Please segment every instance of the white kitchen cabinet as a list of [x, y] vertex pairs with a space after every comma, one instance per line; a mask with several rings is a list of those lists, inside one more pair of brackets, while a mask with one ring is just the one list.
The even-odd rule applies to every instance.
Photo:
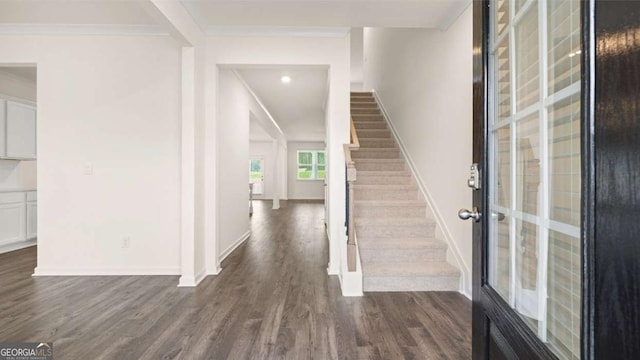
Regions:
[[35, 245], [37, 236], [37, 191], [18, 191], [0, 192], [0, 253], [15, 250], [29, 246]]
[[5, 158], [31, 160], [36, 159], [36, 107], [29, 105], [12, 101], [6, 101], [5, 110]]
[[34, 190], [30, 192], [27, 192], [26, 213], [26, 240], [34, 240], [37, 236], [37, 194]]
[[26, 240], [26, 229], [27, 221], [26, 217], [27, 213], [26, 208], [26, 193], [22, 192], [13, 192], [11, 193], [0, 193], [0, 245], [4, 245], [24, 241]]

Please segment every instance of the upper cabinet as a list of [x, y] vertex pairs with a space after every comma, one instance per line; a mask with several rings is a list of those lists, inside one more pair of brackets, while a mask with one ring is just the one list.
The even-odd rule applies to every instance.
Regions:
[[8, 159], [29, 160], [36, 160], [36, 107], [34, 106], [7, 100], [0, 100], [0, 158]]

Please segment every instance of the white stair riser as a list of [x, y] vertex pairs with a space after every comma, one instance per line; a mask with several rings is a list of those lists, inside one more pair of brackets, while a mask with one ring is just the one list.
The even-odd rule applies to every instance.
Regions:
[[364, 275], [363, 290], [372, 292], [379, 291], [459, 291], [459, 277], [455, 276], [391, 276], [387, 277], [375, 276], [376, 277]]
[[395, 237], [399, 238], [422, 237], [435, 237], [435, 224], [428, 224], [426, 225], [413, 225], [399, 226], [395, 225], [381, 226], [356, 226], [356, 232], [357, 236], [368, 237]]
[[356, 189], [354, 196], [355, 200], [419, 200], [418, 191], [416, 190], [392, 190], [374, 189], [368, 190]]
[[384, 261], [397, 262], [439, 261], [446, 261], [446, 249], [416, 248], [409, 249], [397, 248], [366, 248], [360, 247], [359, 251], [362, 261], [367, 263]]

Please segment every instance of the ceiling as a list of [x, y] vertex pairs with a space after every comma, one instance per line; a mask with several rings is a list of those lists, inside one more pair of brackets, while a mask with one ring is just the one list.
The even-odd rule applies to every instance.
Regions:
[[26, 80], [32, 83], [37, 83], [37, 68], [34, 66], [1, 66], [0, 69], [1, 72], [8, 73]]
[[[328, 71], [325, 67], [309, 66], [277, 66], [279, 67], [243, 68], [236, 70], [260, 100], [282, 130], [288, 141], [325, 141], [325, 113], [324, 106], [328, 88]], [[287, 84], [281, 82], [281, 78], [284, 74], [291, 77], [291, 82]]]
[[98, 25], [111, 24], [142, 25], [155, 25], [155, 21], [140, 4], [140, 1], [104, 0], [25, 0], [21, 1], [11, 0], [2, 0], [0, 4], [0, 23], [19, 24], [62, 24], [66, 25], [79, 24], [94, 24]]
[[140, 0], [0, 0], [0, 34], [83, 34], [96, 35], [123, 34], [158, 35], [167, 33], [147, 11], [143, 5], [144, 1]]
[[201, 28], [210, 35], [230, 30], [235, 31], [243, 27], [251, 31], [262, 28], [273, 27], [282, 27], [292, 29], [307, 29], [307, 32], [324, 31], [328, 28], [373, 27], [400, 27], [441, 28], [446, 27], [457, 18], [468, 5], [471, 0], [320, 0], [307, 0], [285, 1], [261, 0], [233, 1], [229, 0], [182, 0], [184, 6]]
[[[292, 0], [288, 1], [266, 0], [182, 0], [181, 2], [198, 25], [209, 35], [326, 36], [344, 36], [351, 27], [398, 27], [445, 28], [456, 19], [472, 0]], [[0, 0], [0, 34], [49, 34], [81, 33], [92, 34], [126, 33], [155, 35], [168, 33], [146, 10], [148, 0]]]

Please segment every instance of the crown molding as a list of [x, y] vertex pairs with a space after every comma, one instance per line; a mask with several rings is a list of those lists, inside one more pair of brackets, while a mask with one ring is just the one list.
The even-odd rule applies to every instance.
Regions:
[[207, 26], [205, 30], [206, 36], [223, 37], [231, 37], [235, 36], [242, 37], [323, 37], [344, 38], [350, 31], [350, 27], [301, 27], [279, 26]]
[[160, 26], [156, 25], [125, 25], [111, 24], [105, 25], [83, 24], [0, 24], [0, 36], [169, 36], [168, 32]]

